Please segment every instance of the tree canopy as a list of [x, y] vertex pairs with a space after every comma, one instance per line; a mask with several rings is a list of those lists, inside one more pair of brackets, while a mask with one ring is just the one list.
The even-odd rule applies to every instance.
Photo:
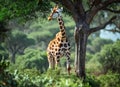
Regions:
[[44, 2], [41, 0], [15, 0], [17, 1], [13, 0], [1, 0], [0, 3], [1, 3], [0, 6], [0, 21], [10, 20], [11, 19], [17, 17], [24, 17], [25, 19], [26, 15], [28, 18], [31, 14], [33, 16], [36, 10], [37, 11], [43, 12], [45, 13], [41, 13], [42, 15], [40, 16], [44, 16], [44, 15], [47, 11], [49, 9], [45, 9], [48, 8], [50, 6], [48, 0], [44, 0]]
[[[73, 19], [77, 21], [75, 18], [76, 18], [78, 14], [85, 15], [81, 17], [79, 16], [82, 20], [86, 14], [86, 19], [87, 23], [91, 25], [92, 23], [90, 22], [98, 22], [100, 26], [98, 27], [96, 26], [93, 28], [92, 28], [91, 32], [95, 32], [99, 27], [100, 28], [105, 28], [105, 27], [108, 23], [113, 22], [112, 19], [113, 19], [117, 16], [116, 20], [114, 22], [115, 27], [110, 30], [107, 31], [120, 32], [119, 27], [120, 29], [119, 22], [119, 18], [120, 18], [118, 14], [120, 13], [119, 5], [120, 6], [119, 0], [82, 0], [84, 1], [80, 0], [32, 0], [34, 1], [28, 0], [16, 0], [18, 1], [10, 0], [1, 0], [0, 3], [1, 3], [0, 8], [0, 21], [4, 21], [9, 20], [16, 17], [21, 17], [29, 19], [30, 18], [34, 16], [35, 18], [35, 13], [38, 12], [40, 12], [40, 16], [44, 18], [48, 13], [50, 9], [54, 4], [52, 2], [56, 3], [57, 4], [62, 5], [64, 8], [64, 12], [67, 12], [71, 14], [73, 18]], [[104, 23], [103, 21], [106, 21], [106, 19], [109, 19], [111, 18], [111, 20], [107, 21], [105, 24], [101, 24]], [[113, 18], [110, 17], [114, 16]]]
[[13, 33], [9, 35], [9, 38], [8, 36], [5, 42], [7, 49], [9, 52], [10, 53], [12, 54], [11, 58], [11, 62], [15, 63], [15, 56], [17, 53], [22, 54], [23, 54], [25, 49], [29, 46], [34, 44], [35, 43], [33, 39], [27, 38], [27, 35], [26, 35], [19, 31], [20, 32], [16, 31], [17, 32], [11, 32]]

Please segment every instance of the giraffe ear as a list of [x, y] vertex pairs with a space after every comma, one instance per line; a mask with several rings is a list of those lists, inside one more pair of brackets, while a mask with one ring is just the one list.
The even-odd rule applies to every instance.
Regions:
[[63, 7], [61, 7], [61, 11], [63, 11]]
[[63, 7], [62, 6], [59, 10], [59, 12], [62, 12], [63, 11]]

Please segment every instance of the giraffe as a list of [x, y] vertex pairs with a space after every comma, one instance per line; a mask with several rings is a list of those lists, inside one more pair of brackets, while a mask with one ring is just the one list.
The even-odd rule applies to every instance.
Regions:
[[48, 18], [49, 21], [55, 18], [57, 18], [59, 25], [60, 30], [56, 35], [56, 36], [53, 40], [52, 39], [48, 45], [47, 50], [47, 55], [49, 64], [49, 68], [50, 68], [54, 69], [56, 65], [56, 68], [59, 64], [60, 58], [64, 56], [66, 56], [66, 59], [67, 63], [66, 61], [67, 65], [67, 70], [69, 75], [70, 73], [71, 68], [70, 65], [70, 44], [67, 38], [65, 30], [64, 21], [62, 19], [61, 13], [63, 9], [61, 8], [60, 10], [57, 5], [52, 9], [52, 11], [49, 17]]

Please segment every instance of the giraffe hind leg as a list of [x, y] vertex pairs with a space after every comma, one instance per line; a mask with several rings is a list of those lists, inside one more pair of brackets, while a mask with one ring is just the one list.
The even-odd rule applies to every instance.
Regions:
[[60, 56], [56, 56], [55, 59], [55, 66], [57, 69], [60, 65], [59, 61], [60, 63]]

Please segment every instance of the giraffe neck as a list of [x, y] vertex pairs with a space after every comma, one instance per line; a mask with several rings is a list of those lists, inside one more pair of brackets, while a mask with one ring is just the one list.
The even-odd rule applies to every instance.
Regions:
[[61, 16], [59, 16], [58, 19], [59, 26], [61, 34], [62, 34], [62, 38], [66, 38], [65, 28], [64, 23], [64, 21], [63, 21]]

